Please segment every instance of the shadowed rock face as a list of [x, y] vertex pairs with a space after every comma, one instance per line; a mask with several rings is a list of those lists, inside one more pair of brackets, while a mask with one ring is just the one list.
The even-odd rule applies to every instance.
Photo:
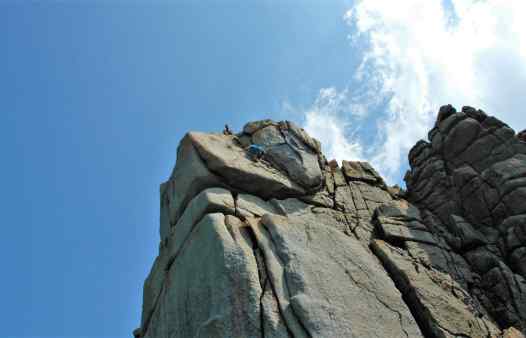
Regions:
[[[247, 123], [239, 135], [190, 132], [179, 145], [176, 165], [169, 180], [161, 185], [161, 241], [158, 255], [145, 282], [141, 326], [133, 332], [136, 337], [332, 337], [463, 337], [524, 338], [526, 312], [525, 253], [526, 233], [526, 199], [522, 191], [526, 162], [525, 142], [503, 123], [481, 111], [466, 107], [460, 113], [450, 106], [440, 108], [435, 128], [430, 133], [430, 142], [420, 141], [410, 152], [411, 171], [406, 175], [407, 191], [388, 186], [374, 168], [366, 162], [343, 161], [341, 168], [323, 157], [320, 143], [292, 122], [266, 120]], [[258, 144], [266, 149], [263, 158], [256, 161], [246, 154], [249, 144]]]
[[424, 217], [424, 221], [444, 243], [446, 250], [460, 256], [468, 263], [473, 277], [471, 282], [463, 276], [453, 279], [457, 282], [466, 284], [469, 292], [489, 313], [501, 327], [513, 326], [526, 332], [526, 219], [526, 145], [523, 132], [518, 135], [503, 122], [471, 107], [463, 107], [459, 113], [451, 105], [441, 108], [435, 127], [429, 132], [429, 142], [421, 141], [410, 151], [409, 158], [411, 169], [406, 176], [409, 200], [419, 208]]

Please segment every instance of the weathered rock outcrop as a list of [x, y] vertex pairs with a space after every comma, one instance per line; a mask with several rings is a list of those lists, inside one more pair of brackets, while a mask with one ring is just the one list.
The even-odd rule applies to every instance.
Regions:
[[[526, 331], [526, 285], [525, 281], [526, 205], [526, 144], [500, 121], [472, 108], [465, 108], [459, 113], [447, 105], [440, 110], [436, 126], [430, 134], [430, 142], [420, 141], [410, 153], [411, 170], [406, 176], [407, 192], [397, 187], [388, 187], [373, 167], [365, 162], [343, 161], [342, 168], [326, 161], [319, 142], [293, 123], [265, 120], [248, 123], [239, 135], [191, 133], [186, 135], [179, 146], [176, 165], [170, 179], [161, 185], [161, 240], [158, 256], [145, 283], [141, 326], [133, 332], [136, 337], [267, 337], [430, 337], [521, 337]], [[265, 157], [254, 162], [247, 154], [246, 147], [253, 143], [265, 146]]]
[[410, 151], [409, 158], [411, 169], [405, 177], [408, 190], [408, 199], [418, 207], [424, 217], [424, 222], [441, 243], [441, 251], [458, 257], [470, 269], [458, 274], [450, 274], [455, 283], [461, 284], [478, 307], [484, 309], [500, 327], [513, 326], [522, 331], [526, 331], [526, 146], [523, 136], [517, 134], [503, 122], [471, 107], [463, 107], [459, 113], [451, 106], [444, 106], [440, 110], [435, 127], [429, 132], [429, 142], [421, 141]]

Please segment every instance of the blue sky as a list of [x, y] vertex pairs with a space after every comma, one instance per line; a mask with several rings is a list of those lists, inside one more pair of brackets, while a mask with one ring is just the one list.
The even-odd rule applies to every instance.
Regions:
[[520, 92], [526, 83], [526, 28], [521, 1], [509, 1], [507, 8], [494, 1], [468, 1], [410, 0], [394, 9], [391, 1], [226, 1], [120, 2], [52, 1], [29, 2], [0, 0], [0, 133], [3, 233], [0, 249], [4, 275], [1, 282], [3, 337], [129, 337], [140, 320], [143, 282], [156, 254], [158, 242], [158, 185], [168, 177], [175, 161], [177, 144], [187, 130], [220, 131], [226, 123], [238, 131], [246, 121], [263, 118], [294, 119], [321, 140], [330, 158], [371, 160], [394, 184], [400, 180], [406, 167], [405, 156], [409, 147], [426, 133], [440, 104], [474, 105], [504, 119], [516, 128], [521, 128], [525, 96]]
[[339, 71], [353, 54], [346, 47], [346, 27], [341, 17], [345, 8], [342, 4], [297, 6], [292, 4], [277, 7], [271, 2], [233, 3], [223, 7], [215, 3], [101, 4], [50, 2], [27, 3], [1, 2], [0, 7], [0, 75], [0, 131], [3, 229], [1, 256], [4, 273], [2, 280], [2, 337], [128, 337], [139, 322], [142, 299], [142, 284], [155, 257], [158, 243], [158, 185], [168, 177], [174, 164], [177, 145], [185, 132], [191, 130], [220, 131], [226, 122], [238, 131], [246, 121], [266, 117], [281, 118], [281, 104], [285, 99], [306, 105], [322, 86], [345, 82], [345, 74]]

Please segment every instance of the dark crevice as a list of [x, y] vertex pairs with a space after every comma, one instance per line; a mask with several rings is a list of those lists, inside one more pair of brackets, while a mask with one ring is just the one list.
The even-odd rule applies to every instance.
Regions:
[[[260, 309], [260, 322], [261, 338], [265, 338], [265, 320], [263, 300], [266, 292], [266, 287], [268, 282], [268, 278], [265, 278], [262, 283], [261, 279], [261, 275], [259, 275], [260, 281], [260, 286], [262, 291], [261, 294], [259, 301]], [[258, 264], [258, 268], [259, 268], [259, 264], [260, 263], [255, 263]], [[256, 261], [257, 262], [257, 258]]]
[[349, 231], [354, 237], [356, 239], [360, 242], [360, 238], [356, 230], [360, 225], [360, 221], [358, 217], [351, 216], [354, 217], [354, 221], [356, 222], [356, 226], [352, 227], [352, 223], [346, 218], [346, 224]]
[[[168, 258], [168, 262], [167, 262], [165, 270], [168, 271], [171, 267], [181, 252], [183, 252], [188, 244], [191, 240], [192, 237], [197, 230], [197, 225], [201, 222], [204, 217], [212, 212], [213, 211], [206, 211], [201, 218], [192, 225], [192, 227], [186, 237], [181, 244], [179, 248], [173, 256]], [[235, 238], [230, 228], [225, 223], [225, 226], [231, 237], [233, 239]], [[224, 213], [222, 214], [224, 215], [225, 210], [220, 210], [216, 212]]]
[[[352, 275], [345, 267], [341, 266], [340, 266], [344, 271], [345, 273], [353, 283], [361, 289], [373, 295], [378, 302], [379, 303], [392, 312], [396, 313], [398, 317], [402, 331], [403, 331], [407, 338], [410, 338], [406, 330], [405, 329], [404, 324], [402, 320], [402, 314], [397, 310], [392, 308], [389, 304], [384, 301], [380, 299], [376, 292], [372, 291], [366, 286], [356, 280]], [[363, 273], [367, 275], [367, 274], [361, 267], [357, 265], [357, 266]]]
[[[308, 337], [312, 338], [312, 336], [308, 330], [300, 319], [300, 318], [297, 314], [295, 309], [292, 303], [291, 303], [289, 309], [290, 307], [291, 312], [294, 316], [302, 329]], [[269, 238], [274, 247], [277, 247], [277, 243], [276, 245], [274, 238], [270, 235], [270, 232], [266, 227], [264, 223], [262, 223], [263, 227], [269, 234], [268, 238]], [[290, 294], [290, 288], [288, 284], [288, 280], [286, 272], [283, 277], [284, 285], [288, 293]], [[279, 264], [283, 266], [282, 262], [283, 260], [284, 259], [279, 257], [279, 252], [276, 252], [276, 257], [280, 260]], [[276, 295], [275, 291], [273, 295]]]
[[[510, 279], [514, 280], [512, 281], [516, 283], [517, 283], [516, 279], [513, 273], [509, 270], [510, 274], [506, 274], [506, 270], [505, 272], [501, 265], [501, 267], [499, 267], [500, 274], [501, 276], [505, 276], [507, 275], [508, 278], [504, 278], [503, 282], [505, 283], [507, 289], [511, 299], [511, 304], [515, 313], [519, 318], [524, 319], [519, 315], [521, 314], [519, 310], [521, 306], [516, 302], [518, 301], [517, 297], [514, 297], [514, 293], [511, 285], [510, 284]], [[516, 288], [520, 290], [520, 287]]]
[[425, 306], [420, 301], [414, 289], [406, 278], [389, 260], [376, 245], [372, 244], [370, 247], [372, 253], [378, 258], [388, 275], [393, 281], [396, 287], [400, 292], [403, 300], [407, 306], [425, 338], [445, 338], [441, 335], [437, 335], [436, 329], [432, 327], [435, 325], [438, 326], [435, 320], [431, 316]]
[[[491, 331], [486, 322], [487, 321], [481, 320], [482, 321], [477, 321], [477, 323], [483, 322], [482, 323], [484, 326], [486, 332], [488, 332], [487, 336], [484, 338], [491, 338], [491, 334], [490, 333]], [[479, 313], [479, 318], [480, 318], [484, 315], [480, 314]]]
[[[289, 327], [282, 310], [281, 306], [279, 306], [279, 299], [275, 290], [274, 286], [270, 280], [267, 268], [267, 264], [265, 259], [265, 255], [262, 252], [261, 248], [259, 248], [257, 239], [255, 234], [252, 228], [249, 225], [246, 229], [250, 239], [252, 243], [252, 248], [253, 252], [256, 262], [258, 270], [259, 279], [262, 292], [260, 299], [260, 309], [261, 323], [262, 333], [264, 330], [264, 314], [263, 303], [262, 301], [266, 291], [267, 282], [272, 294], [278, 305], [278, 309], [281, 320], [283, 322], [289, 336], [294, 337], [293, 333]], [[298, 322], [302, 325], [299, 319]], [[261, 336], [264, 337], [264, 334]]]

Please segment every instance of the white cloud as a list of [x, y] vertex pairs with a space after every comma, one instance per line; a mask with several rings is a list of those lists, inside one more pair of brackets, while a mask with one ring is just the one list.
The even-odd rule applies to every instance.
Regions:
[[356, 111], [358, 117], [363, 114], [363, 110], [352, 110], [347, 102], [348, 95], [347, 91], [337, 92], [335, 88], [325, 88], [320, 91], [319, 96], [314, 104], [305, 114], [305, 128], [308, 133], [318, 138], [323, 145], [325, 153], [333, 158], [344, 159], [348, 158], [359, 159], [363, 159], [363, 150], [358, 138], [344, 134], [351, 129], [349, 122], [342, 118], [342, 112], [352, 111]]
[[[463, 105], [474, 106], [502, 119], [516, 129], [526, 128], [522, 123], [526, 98], [522, 89], [526, 87], [526, 0], [450, 0], [450, 6], [444, 7], [444, 0], [363, 0], [356, 2], [343, 18], [351, 28], [350, 40], [351, 48], [365, 44], [366, 48], [360, 50], [362, 62], [348, 88], [339, 91], [334, 88], [322, 89], [317, 100], [306, 113], [306, 129], [324, 142], [328, 156], [343, 159], [365, 158], [372, 162], [391, 181], [398, 181], [401, 176], [400, 169], [410, 147], [419, 139], [425, 137], [434, 120], [436, 112], [441, 105], [451, 103], [459, 109]], [[374, 125], [377, 131], [373, 140], [363, 132], [367, 125]], [[372, 116], [367, 114], [372, 110], [377, 112]]]

